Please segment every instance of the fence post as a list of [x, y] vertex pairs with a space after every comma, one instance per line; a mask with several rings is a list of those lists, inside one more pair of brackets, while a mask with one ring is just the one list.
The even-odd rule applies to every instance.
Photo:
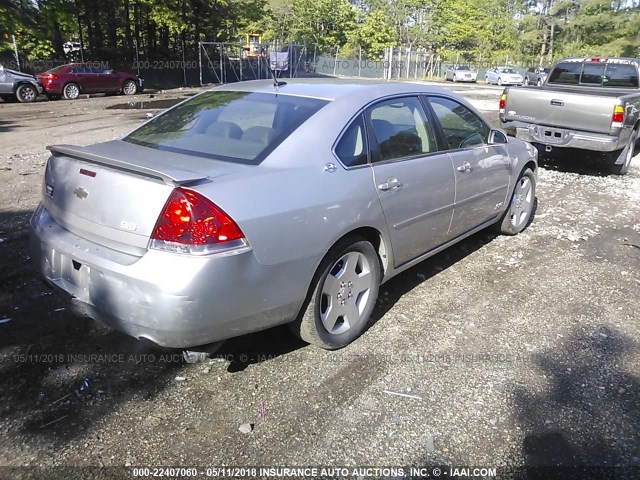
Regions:
[[199, 48], [198, 56], [199, 58], [199, 77], [200, 85], [202, 88], [203, 84], [202, 65], [202, 42], [198, 42]]
[[393, 59], [393, 46], [389, 47], [389, 61], [388, 80], [390, 80], [392, 79]]
[[334, 62], [334, 70], [333, 75], [336, 76], [337, 65], [339, 49], [341, 47], [337, 46], [336, 48], [336, 52]]
[[407, 56], [407, 65], [406, 74], [407, 78], [410, 78], [410, 71], [411, 53], [411, 46], [409, 46], [407, 50], [408, 51]]
[[362, 53], [362, 48], [360, 44], [359, 49], [359, 53], [358, 70], [358, 77], [362, 76], [361, 75], [361, 71]]
[[225, 82], [225, 74], [224, 76], [225, 71], [223, 54], [224, 44], [223, 42], [220, 42], [218, 46], [219, 46], [220, 54], [219, 53], [220, 59], [220, 65], [221, 73], [220, 77], [221, 79], [221, 83], [224, 84]]

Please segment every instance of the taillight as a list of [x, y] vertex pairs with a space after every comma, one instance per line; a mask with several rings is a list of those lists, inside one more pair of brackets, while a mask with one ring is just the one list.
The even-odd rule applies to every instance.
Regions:
[[505, 113], [506, 103], [507, 98], [507, 94], [505, 93], [504, 93], [500, 96], [499, 105], [499, 113]]
[[204, 254], [247, 246], [244, 235], [234, 220], [212, 202], [197, 192], [181, 188], [176, 188], [171, 193], [157, 222], [151, 237], [151, 248], [181, 253]]
[[621, 124], [625, 121], [624, 120], [625, 110], [623, 106], [619, 105], [618, 105], [614, 107], [614, 109], [612, 117], [612, 123]]

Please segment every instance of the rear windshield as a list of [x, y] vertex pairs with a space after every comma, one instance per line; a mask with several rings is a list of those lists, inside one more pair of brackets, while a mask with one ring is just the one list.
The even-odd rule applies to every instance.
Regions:
[[547, 83], [564, 84], [581, 84], [589, 86], [632, 88], [638, 88], [638, 73], [635, 65], [627, 63], [582, 62], [569, 62], [565, 63], [559, 63], [552, 72]]
[[56, 67], [55, 67], [46, 71], [48, 73], [56, 73], [66, 67], [68, 65], [61, 65]]
[[222, 160], [253, 164], [259, 163], [286, 138], [304, 122], [326, 104], [326, 100], [277, 94], [225, 91], [211, 91], [199, 95], [155, 118], [130, 134], [124, 140], [131, 143], [158, 149]]

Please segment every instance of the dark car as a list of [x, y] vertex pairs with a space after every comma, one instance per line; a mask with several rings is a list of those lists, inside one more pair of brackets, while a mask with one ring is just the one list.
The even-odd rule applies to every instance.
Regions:
[[0, 98], [6, 101], [17, 99], [19, 102], [26, 103], [35, 101], [38, 95], [42, 93], [42, 87], [34, 76], [5, 68], [0, 64]]
[[43, 87], [45, 92], [49, 98], [77, 99], [81, 93], [97, 93], [120, 92], [126, 95], [132, 95], [142, 90], [142, 80], [134, 74], [125, 72], [118, 72], [108, 68], [87, 64], [75, 63], [60, 66], [36, 75]]
[[545, 81], [550, 71], [550, 68], [541, 67], [537, 67], [528, 69], [525, 75], [524, 84], [527, 85], [534, 85], [541, 86]]

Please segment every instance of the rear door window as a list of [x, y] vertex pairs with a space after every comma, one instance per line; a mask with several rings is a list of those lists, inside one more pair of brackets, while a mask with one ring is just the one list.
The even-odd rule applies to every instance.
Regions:
[[274, 149], [303, 123], [325, 105], [329, 101], [318, 99], [279, 94], [226, 91], [210, 91], [197, 96], [171, 109], [147, 123], [127, 136], [124, 141], [158, 149], [223, 160], [252, 164], [258, 164]]
[[413, 157], [437, 151], [437, 145], [432, 127], [418, 98], [414, 97], [407, 97], [384, 101], [370, 108], [367, 112], [373, 132], [372, 136], [376, 143], [379, 154], [379, 160], [384, 161], [395, 160], [407, 157]]

